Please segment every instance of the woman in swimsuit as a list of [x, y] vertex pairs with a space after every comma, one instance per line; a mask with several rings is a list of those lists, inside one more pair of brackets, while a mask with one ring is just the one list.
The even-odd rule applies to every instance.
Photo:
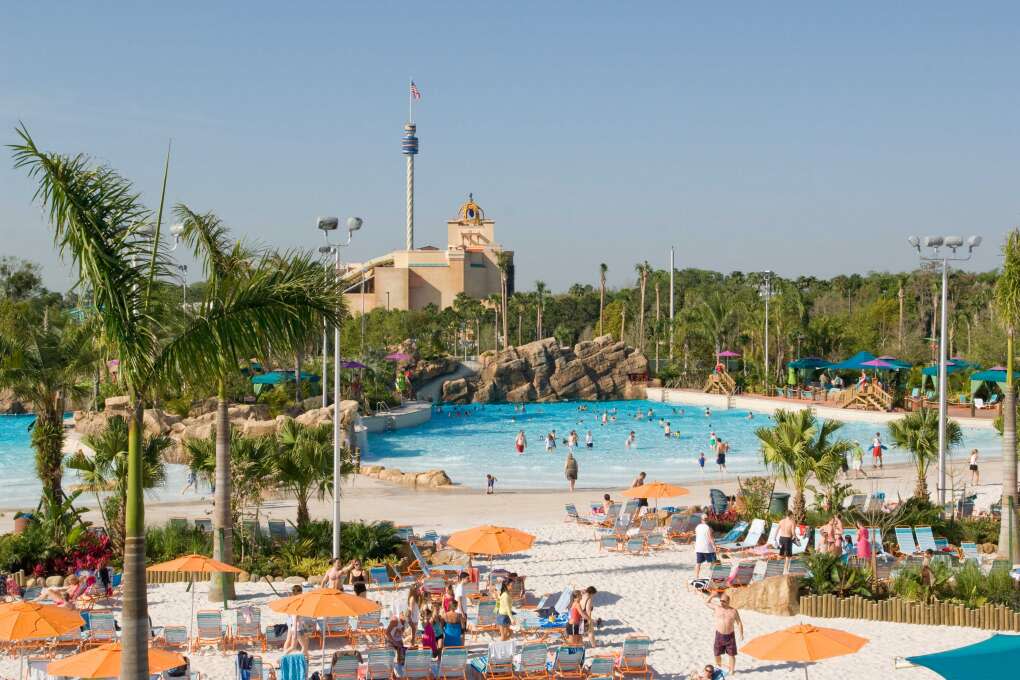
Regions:
[[[411, 646], [415, 645], [417, 638], [419, 623], [421, 619], [422, 606], [427, 601], [421, 588], [417, 583], [409, 589], [407, 601], [408, 617], [408, 622], [411, 634]], [[428, 623], [428, 619], [426, 619], [426, 628]]]
[[581, 622], [584, 617], [580, 602], [581, 596], [581, 591], [572, 591], [571, 599], [565, 633], [566, 644], [578, 646], [581, 644], [580, 630]]
[[464, 643], [464, 633], [466, 625], [466, 620], [462, 613], [458, 611], [456, 599], [451, 602], [452, 609], [443, 614], [444, 628], [443, 632], [444, 636], [443, 648], [455, 647], [463, 647]]

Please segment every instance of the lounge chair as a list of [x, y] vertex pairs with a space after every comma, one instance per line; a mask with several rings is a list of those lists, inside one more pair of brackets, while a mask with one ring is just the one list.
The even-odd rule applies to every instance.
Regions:
[[647, 555], [646, 545], [644, 537], [638, 536], [632, 536], [626, 542], [625, 549], [628, 554], [635, 555]]
[[264, 632], [265, 643], [267, 647], [280, 646], [282, 647], [285, 643], [287, 636], [286, 631], [277, 632], [278, 628], [274, 625], [267, 625]]
[[554, 658], [552, 668], [552, 674], [555, 679], [575, 679], [580, 680], [584, 675], [584, 658], [585, 650], [583, 646], [571, 646], [565, 645], [557, 648]]
[[356, 627], [350, 632], [366, 643], [370, 642], [375, 638], [381, 638], [384, 632], [380, 622], [380, 612], [371, 612], [357, 617], [356, 622]]
[[602, 526], [607, 527], [613, 527], [621, 512], [623, 506], [618, 503], [612, 503], [606, 512], [604, 518], [598, 523]]
[[639, 533], [646, 534], [656, 531], [659, 527], [658, 519], [654, 516], [646, 515], [640, 519], [639, 529]]
[[622, 651], [616, 661], [616, 675], [621, 678], [632, 677], [642, 677], [650, 680], [652, 673], [647, 661], [651, 643], [650, 638], [643, 636], [635, 636], [624, 639]]
[[[354, 656], [340, 656], [332, 666], [333, 680], [359, 680], [360, 674], [360, 663], [358, 658]], [[407, 650], [404, 664], [412, 654], [419, 655], [423, 652], [427, 655], [429, 666], [429, 674], [431, 674], [431, 650], [426, 649], [424, 650]], [[415, 676], [417, 680], [421, 676]]]
[[395, 527], [397, 536], [404, 541], [409, 541], [414, 538], [413, 527], [409, 526], [399, 526]]
[[222, 610], [201, 610], [196, 613], [196, 631], [192, 641], [192, 650], [197, 650], [203, 646], [215, 646], [222, 650], [228, 649], [229, 645], [228, 631], [222, 622]]
[[580, 516], [575, 505], [573, 504], [566, 504], [565, 507], [567, 517], [565, 521], [572, 522], [579, 524], [590, 524], [591, 521]]
[[766, 567], [762, 578], [765, 579], [777, 576], [783, 575], [785, 571], [785, 559], [766, 560]]
[[184, 626], [165, 626], [162, 631], [162, 634], [158, 640], [158, 646], [173, 649], [186, 649], [189, 645], [188, 629]]
[[886, 499], [886, 495], [884, 491], [878, 491], [869, 495], [868, 500], [864, 508], [864, 513], [874, 513], [881, 512], [883, 508]]
[[676, 542], [693, 540], [694, 530], [701, 521], [702, 516], [699, 512], [688, 515], [673, 515], [669, 526], [667, 530], [667, 537]]
[[1009, 572], [1012, 566], [1010, 560], [1004, 559], [995, 559], [989, 567], [988, 574], [995, 572]]
[[615, 680], [614, 661], [612, 657], [598, 656], [596, 657], [591, 657], [587, 669], [587, 680]]
[[430, 565], [421, 552], [417, 544], [413, 542], [409, 544], [414, 560], [409, 569], [410, 573], [420, 573], [427, 577], [434, 576], [442, 577], [443, 573], [459, 573], [463, 567], [452, 565]]
[[745, 550], [757, 546], [759, 540], [764, 532], [765, 526], [765, 520], [755, 518], [751, 523], [750, 527], [744, 540], [733, 542], [724, 541], [716, 542], [716, 546], [717, 550], [722, 551]]
[[667, 547], [664, 536], [658, 532], [653, 532], [645, 536], [645, 545], [648, 550], [659, 550]]
[[915, 552], [922, 553], [930, 549], [935, 552], [939, 552], [931, 527], [916, 527], [914, 531], [917, 540]]
[[260, 534], [259, 523], [255, 520], [242, 520], [242, 530], [245, 535], [251, 538], [257, 538]]
[[739, 521], [722, 537], [716, 541], [717, 548], [721, 544], [733, 544], [737, 543], [748, 527], [747, 521]]
[[287, 533], [286, 523], [281, 520], [273, 520], [271, 519], [267, 521], [268, 530], [271, 540], [275, 542], [282, 542], [286, 541]]
[[389, 569], [385, 566], [369, 567], [369, 581], [381, 589], [390, 588], [396, 588], [399, 584], [391, 579], [389, 575]]
[[920, 552], [914, 538], [912, 527], [895, 527], [895, 537], [899, 552], [905, 555], [913, 555]]
[[978, 550], [976, 543], [972, 542], [961, 542], [961, 549], [964, 561], [973, 561], [976, 563], [980, 564], [981, 560], [981, 556]]
[[233, 648], [238, 642], [261, 646], [262, 651], [266, 651], [265, 637], [261, 627], [260, 614], [260, 608], [249, 606], [242, 606], [235, 611], [235, 625], [230, 634], [230, 643]]
[[[432, 655], [430, 649], [412, 649], [405, 652], [404, 667], [404, 672], [403, 676], [404, 680], [430, 680], [432, 673]], [[352, 658], [354, 678], [357, 678], [357, 674], [358, 666], [356, 658]], [[334, 680], [339, 680], [337, 675], [334, 671]]]
[[445, 680], [449, 678], [459, 678], [466, 680], [467, 676], [468, 651], [462, 647], [445, 647], [443, 651], [435, 677]]
[[[246, 677], [252, 680], [261, 680], [263, 677], [263, 662], [261, 656], [249, 655], [250, 664], [247, 675], [243, 675], [237, 659], [235, 659], [235, 676], [236, 680], [242, 680], [242, 677]], [[165, 676], [157, 676], [162, 678]]]
[[714, 514], [721, 515], [727, 511], [729, 504], [728, 498], [724, 492], [718, 489], [713, 488], [709, 490], [710, 496], [710, 502]]
[[496, 601], [492, 599], [483, 599], [478, 602], [475, 615], [475, 620], [470, 627], [473, 632], [490, 632], [495, 631], [499, 628], [496, 623]]
[[866, 502], [868, 498], [868, 496], [864, 494], [853, 494], [848, 500], [845, 507], [849, 510], [854, 511], [863, 511]]
[[599, 538], [598, 545], [600, 550], [617, 551], [620, 549], [620, 543], [618, 538], [614, 535], [604, 535]]
[[115, 621], [113, 612], [107, 611], [93, 611], [89, 613], [88, 622], [88, 626], [85, 632], [83, 643], [85, 647], [117, 641], [117, 633]]
[[486, 654], [470, 661], [471, 665], [488, 680], [514, 680], [514, 669], [513, 664], [518, 644], [513, 640], [506, 641], [495, 641], [490, 643]]
[[323, 625], [316, 637], [323, 636], [327, 639], [331, 638], [346, 639], [349, 644], [353, 643], [351, 632], [349, 617], [326, 617], [323, 621]]
[[548, 676], [547, 665], [548, 661], [549, 645], [542, 643], [529, 643], [522, 646], [514, 668], [516, 678], [520, 680], [546, 680]]
[[211, 533], [213, 528], [212, 521], [208, 518], [196, 518], [194, 521], [194, 525], [196, 529], [206, 533]]
[[948, 539], [942, 538], [935, 538], [935, 543], [938, 552], [945, 552], [949, 551], [951, 547], [949, 543]]
[[368, 649], [365, 654], [365, 677], [368, 680], [391, 680], [393, 675], [394, 657], [394, 649], [388, 648], [382, 648]]
[[426, 530], [419, 539], [419, 540], [423, 542], [436, 544], [435, 543], [439, 542], [439, 537], [438, 533], [434, 530]]
[[82, 632], [77, 629], [63, 634], [53, 639], [50, 645], [50, 650], [69, 650], [76, 651], [80, 649], [82, 645]]

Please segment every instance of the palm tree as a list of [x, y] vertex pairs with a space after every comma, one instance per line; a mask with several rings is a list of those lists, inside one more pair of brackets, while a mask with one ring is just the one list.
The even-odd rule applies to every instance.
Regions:
[[1017, 327], [1020, 323], [1020, 228], [1008, 232], [1003, 250], [1003, 268], [995, 287], [995, 307], [1000, 321], [1005, 328], [1007, 340], [1006, 386], [1004, 392], [1003, 411], [1002, 488], [1000, 533], [998, 549], [1000, 555], [1015, 562], [1020, 560], [1020, 526], [1018, 528], [1017, 499], [1016, 396], [1013, 378], [1014, 341]]
[[[98, 433], [85, 436], [82, 442], [95, 452], [90, 456], [80, 451], [68, 458], [67, 467], [76, 471], [82, 483], [82, 489], [94, 495], [105, 524], [111, 535], [111, 539], [118, 550], [124, 548], [128, 477], [129, 422], [121, 416], [114, 416], [107, 421], [105, 429]], [[166, 470], [163, 455], [174, 444], [167, 436], [143, 436], [140, 447], [141, 467], [141, 485], [143, 489], [152, 489], [163, 485], [166, 480]], [[109, 494], [104, 503], [103, 494]]]
[[[314, 492], [321, 501], [329, 493], [333, 493], [333, 470], [332, 425], [326, 424], [315, 427], [304, 427], [289, 418], [282, 425], [277, 437], [280, 448], [275, 471], [277, 484], [297, 499], [297, 526], [302, 527], [310, 521], [308, 504]], [[349, 449], [344, 450], [340, 473], [347, 475], [355, 470]]]
[[[172, 282], [172, 265], [161, 239], [162, 203], [155, 214], [143, 205], [132, 184], [110, 168], [94, 165], [86, 155], [69, 156], [41, 151], [24, 126], [17, 129], [21, 142], [12, 146], [16, 168], [23, 168], [37, 184], [35, 196], [47, 211], [60, 253], [68, 256], [81, 288], [90, 292], [103, 344], [120, 361], [118, 375], [128, 398], [125, 516], [124, 530], [121, 677], [134, 678], [148, 677], [147, 651], [149, 634], [145, 572], [144, 477], [142, 410], [145, 399], [155, 396], [162, 386], [218, 376], [225, 359], [216, 351], [225, 344], [239, 349], [266, 342], [290, 339], [290, 323], [306, 331], [305, 318], [337, 322], [339, 287], [323, 283], [319, 266], [306, 254], [292, 257], [300, 266], [278, 268], [239, 288], [219, 307], [203, 307], [200, 314], [179, 317], [180, 307], [161, 293], [155, 282]], [[290, 292], [292, 303], [288, 316], [277, 320], [278, 326], [264, 324], [272, 317], [262, 313], [262, 295], [270, 283]], [[331, 302], [320, 310], [308, 304], [310, 290], [322, 290]], [[164, 197], [170, 155], [164, 169], [163, 193]]]
[[599, 322], [599, 334], [600, 336], [604, 334], [604, 314], [606, 291], [606, 275], [609, 267], [604, 263], [599, 264], [599, 287], [600, 291]]
[[30, 320], [23, 319], [11, 328], [0, 329], [0, 388], [10, 389], [20, 401], [30, 404], [35, 417], [30, 439], [35, 452], [35, 466], [45, 494], [59, 501], [64, 497], [62, 486], [64, 433], [63, 418], [70, 403], [87, 395], [89, 390], [79, 384], [95, 370], [96, 354], [93, 340], [96, 328], [92, 323], [79, 324], [69, 323], [60, 331], [48, 323], [40, 325]]
[[[914, 497], [927, 500], [929, 496], [926, 475], [928, 469], [932, 462], [938, 459], [939, 419], [937, 411], [933, 409], [923, 409], [909, 413], [901, 419], [890, 422], [888, 427], [894, 444], [909, 451], [916, 468], [917, 478]], [[946, 421], [946, 438], [947, 446], [959, 445], [963, 440], [961, 428], [956, 421], [951, 419]]]
[[547, 289], [546, 284], [542, 281], [538, 280], [535, 285], [537, 298], [536, 315], [536, 340], [540, 340], [544, 337], [543, 332], [542, 319], [544, 295]]
[[498, 353], [500, 349], [499, 345], [500, 327], [499, 323], [501, 315], [501, 310], [504, 308], [502, 295], [492, 294], [486, 299], [493, 312], [493, 340], [494, 338], [493, 350]]
[[839, 467], [846, 454], [851, 450], [852, 444], [846, 439], [834, 439], [834, 435], [844, 424], [838, 421], [826, 420], [819, 422], [809, 409], [798, 411], [777, 410], [773, 417], [775, 426], [758, 428], [755, 433], [762, 445], [764, 463], [785, 481], [793, 486], [794, 494], [791, 509], [796, 522], [803, 523], [805, 518], [805, 501], [804, 492], [812, 476], [823, 479], [831, 477]]
[[638, 339], [637, 344], [639, 349], [643, 351], [645, 343], [645, 327], [644, 323], [645, 315], [645, 298], [648, 276], [651, 268], [648, 262], [638, 263], [635, 268], [639, 276], [639, 285], [640, 297], [639, 308]]
[[[325, 285], [319, 267], [306, 258], [294, 258], [265, 251], [259, 252], [239, 242], [231, 243], [227, 228], [214, 213], [199, 214], [182, 204], [173, 211], [184, 227], [181, 237], [203, 264], [207, 284], [204, 297], [191, 308], [197, 321], [218, 319], [232, 310], [240, 313], [229, 334], [203, 332], [203, 325], [193, 326], [194, 336], [181, 335], [179, 344], [183, 350], [170, 358], [170, 362], [184, 360], [186, 356], [197, 352], [203, 355], [204, 376], [215, 380], [217, 387], [217, 406], [216, 415], [217, 453], [213, 558], [228, 563], [233, 562], [233, 523], [230, 510], [231, 492], [230, 455], [231, 427], [228, 415], [227, 383], [243, 359], [249, 356], [269, 353], [271, 348], [293, 347], [299, 359], [306, 339], [320, 330], [322, 315], [343, 307], [343, 299], [334, 285]], [[214, 601], [234, 598], [233, 578], [222, 573], [211, 580], [209, 598]], [[297, 390], [301, 381], [295, 376]]]
[[508, 328], [508, 311], [509, 285], [509, 277], [512, 264], [512, 256], [508, 253], [504, 252], [500, 252], [497, 260], [500, 273], [500, 289], [501, 303], [503, 343], [503, 349], [507, 349], [509, 343]]

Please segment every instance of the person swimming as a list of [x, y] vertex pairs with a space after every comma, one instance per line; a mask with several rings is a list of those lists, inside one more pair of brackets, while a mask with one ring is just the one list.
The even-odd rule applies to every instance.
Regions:
[[636, 448], [636, 433], [631, 430], [625, 442], [625, 447], [629, 449], [632, 448]]
[[711, 411], [710, 407], [707, 407], [706, 405], [704, 413], [705, 417], [711, 417]]

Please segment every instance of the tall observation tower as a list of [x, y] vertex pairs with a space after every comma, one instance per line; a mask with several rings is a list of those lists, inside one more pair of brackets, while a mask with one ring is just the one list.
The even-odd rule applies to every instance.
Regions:
[[416, 125], [409, 121], [404, 127], [404, 133], [401, 145], [402, 154], [406, 156], [406, 250], [414, 250], [414, 159], [420, 149], [416, 133]]

